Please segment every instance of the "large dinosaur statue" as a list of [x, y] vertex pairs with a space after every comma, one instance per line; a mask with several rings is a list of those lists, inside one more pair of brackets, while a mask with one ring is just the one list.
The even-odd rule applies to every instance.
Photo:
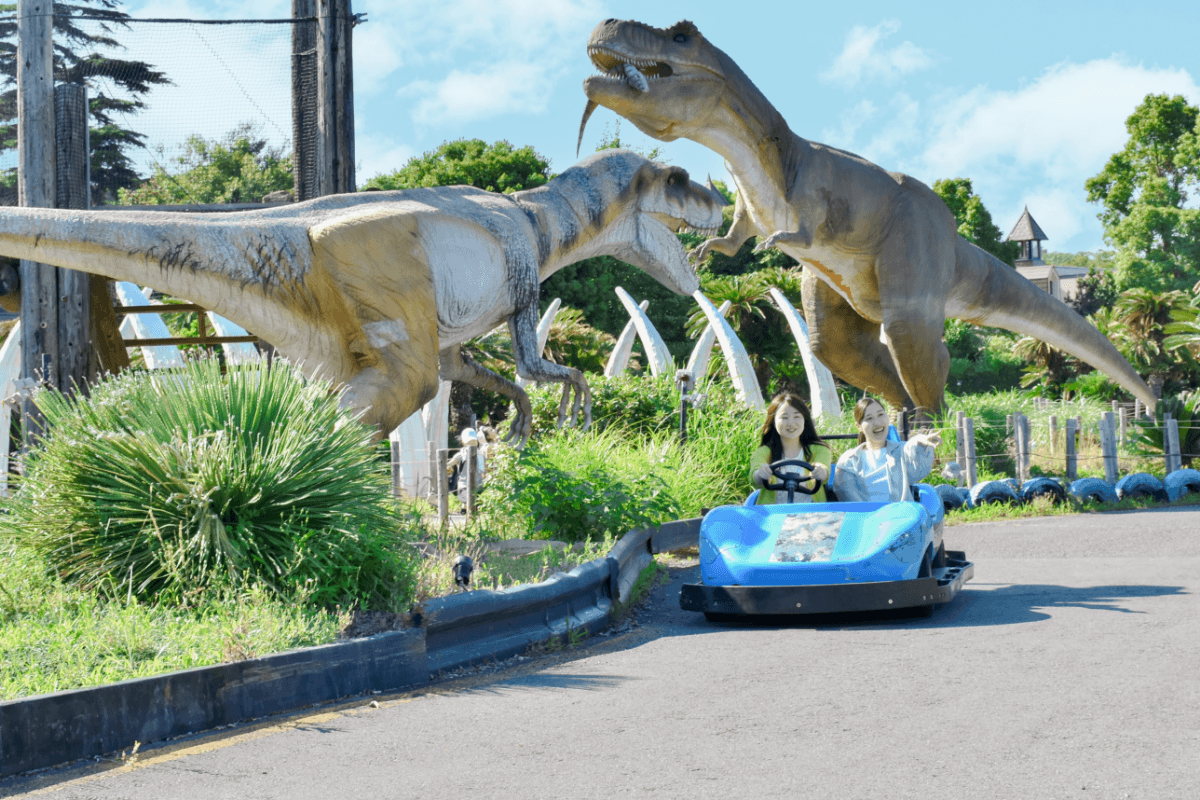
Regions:
[[462, 186], [329, 196], [281, 208], [222, 214], [0, 209], [0, 254], [137, 282], [206, 306], [267, 340], [306, 371], [345, 386], [341, 405], [363, 411], [363, 420], [385, 434], [434, 396], [440, 377], [463, 381], [510, 396], [518, 406], [509, 432], [524, 441], [531, 428], [531, 408], [525, 391], [461, 355], [460, 344], [508, 320], [519, 375], [533, 380], [565, 382], [563, 408], [573, 387], [576, 411], [583, 401], [585, 426], [590, 419], [590, 392], [580, 372], [542, 359], [537, 349], [539, 283], [562, 267], [592, 256], [611, 255], [641, 268], [675, 292], [692, 294], [699, 282], [675, 233], [683, 227], [714, 232], [722, 217], [715, 199], [680, 168], [657, 164], [629, 151], [607, 151], [589, 157], [539, 188], [505, 195]]
[[664, 30], [637, 22], [609, 19], [594, 28], [586, 49], [600, 73], [583, 82], [588, 101], [579, 135], [597, 104], [611, 109], [651, 136], [668, 142], [683, 136], [724, 155], [738, 189], [733, 225], [725, 237], [707, 240], [693, 252], [699, 260], [712, 250], [731, 255], [751, 236], [759, 236], [758, 249], [776, 247], [804, 264], [803, 304], [816, 356], [850, 384], [880, 393], [894, 405], [941, 411], [950, 357], [941, 336], [946, 316], [1027, 334], [1075, 355], [1102, 370], [1150, 406], [1155, 402], [1150, 389], [1106, 338], [1073, 311], [958, 234], [954, 218], [942, 200], [925, 184], [907, 175], [891, 173], [854, 154], [800, 138], [736, 64], [686, 20]]

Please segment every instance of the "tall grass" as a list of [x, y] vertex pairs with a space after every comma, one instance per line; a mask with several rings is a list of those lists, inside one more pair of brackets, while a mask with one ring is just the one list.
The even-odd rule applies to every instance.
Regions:
[[288, 366], [247, 368], [222, 376], [215, 360], [199, 360], [174, 373], [124, 373], [93, 386], [90, 397], [69, 398], [43, 390], [34, 398], [49, 424], [50, 436], [29, 453], [26, 470], [0, 531], [18, 545], [38, 553], [65, 583], [114, 596], [186, 604], [205, 594], [258, 587], [285, 597], [301, 592], [315, 605], [349, 604], [400, 607], [411, 597], [415, 556], [406, 544], [405, 519], [392, 508], [388, 480], [375, 464], [369, 431], [340, 411], [328, 384], [308, 381]]

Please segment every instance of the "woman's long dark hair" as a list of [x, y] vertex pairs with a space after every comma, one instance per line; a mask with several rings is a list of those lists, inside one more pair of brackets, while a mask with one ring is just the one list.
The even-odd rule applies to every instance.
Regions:
[[800, 440], [805, 460], [811, 460], [813, 446], [825, 444], [817, 433], [809, 408], [802, 398], [792, 392], [783, 392], [773, 398], [766, 411], [766, 420], [761, 430], [761, 445], [770, 448], [771, 462], [782, 460], [783, 452], [781, 437], [775, 427], [774, 418], [779, 408], [788, 405], [800, 411], [805, 421], [804, 429], [800, 436]]
[[[882, 401], [876, 398], [868, 396], [863, 396], [856, 404], [853, 410], [853, 416], [856, 427], [860, 424], [862, 419], [865, 414], [868, 407], [872, 404], [878, 404], [886, 415], [887, 410]], [[858, 436], [858, 445], [863, 444], [867, 439], [860, 429]]]

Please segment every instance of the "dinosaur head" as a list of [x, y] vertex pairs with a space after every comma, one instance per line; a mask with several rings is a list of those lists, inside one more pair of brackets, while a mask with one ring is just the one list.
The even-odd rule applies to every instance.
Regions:
[[[700, 285], [676, 232], [694, 230], [711, 236], [722, 223], [721, 205], [707, 188], [691, 180], [683, 168], [657, 163], [628, 150], [605, 150], [588, 157], [556, 177], [547, 186], [514, 195], [519, 199], [532, 198], [550, 191], [561, 196], [573, 210], [572, 218], [583, 224], [574, 230], [563, 232], [561, 253], [550, 259], [550, 271], [583, 258], [607, 254], [640, 268], [676, 294], [691, 295]], [[550, 273], [545, 271], [540, 277], [543, 281]]]
[[588, 100], [579, 134], [580, 142], [588, 119], [597, 105], [603, 105], [630, 121], [647, 135], [665, 141], [688, 136], [691, 126], [705, 124], [720, 99], [729, 69], [736, 66], [725, 54], [708, 42], [691, 22], [682, 21], [667, 29], [655, 28], [635, 21], [609, 19], [599, 24], [590, 35], [587, 49], [589, 57], [600, 72], [583, 81]]

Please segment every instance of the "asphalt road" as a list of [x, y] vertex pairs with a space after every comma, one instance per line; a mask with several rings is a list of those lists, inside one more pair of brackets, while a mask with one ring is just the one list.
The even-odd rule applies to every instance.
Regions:
[[946, 541], [976, 563], [975, 578], [955, 601], [927, 619], [777, 626], [721, 626], [677, 609], [678, 584], [696, 570], [675, 569], [673, 584], [656, 588], [637, 628], [502, 671], [439, 684], [429, 690], [288, 717], [142, 752], [129, 765], [107, 764], [0, 783], [0, 793], [29, 792], [55, 798], [467, 798], [1197, 798], [1200, 788], [1200, 510], [1190, 508], [950, 527]]

